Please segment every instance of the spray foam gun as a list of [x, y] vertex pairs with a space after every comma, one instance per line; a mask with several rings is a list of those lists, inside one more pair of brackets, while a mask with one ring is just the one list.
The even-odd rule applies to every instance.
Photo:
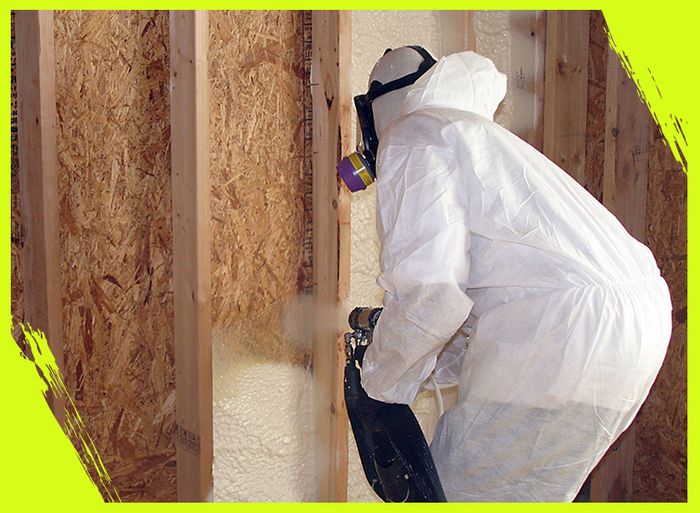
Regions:
[[376, 494], [385, 502], [442, 502], [446, 500], [429, 448], [419, 424], [409, 406], [404, 404], [382, 403], [368, 397], [361, 384], [361, 367], [365, 351], [372, 342], [373, 332], [383, 308], [357, 307], [350, 313], [348, 321], [353, 331], [345, 334], [345, 345], [346, 361], [344, 381], [344, 392], [348, 415], [366, 479]]
[[363, 353], [372, 341], [373, 331], [379, 319], [381, 313], [383, 309], [379, 307], [355, 307], [349, 315], [348, 322], [350, 327], [353, 331], [345, 334], [345, 350], [347, 362], [354, 361], [356, 366], [358, 365], [358, 352]]

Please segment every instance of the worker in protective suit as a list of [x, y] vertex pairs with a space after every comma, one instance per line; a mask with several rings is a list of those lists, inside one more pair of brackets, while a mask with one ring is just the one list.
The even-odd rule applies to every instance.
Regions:
[[377, 180], [378, 233], [381, 245], [379, 285], [385, 290], [382, 313], [362, 365], [362, 386], [373, 400], [410, 405], [433, 372], [440, 387], [459, 385], [459, 402], [440, 418], [431, 448], [447, 499], [451, 501], [571, 501], [612, 442], [629, 426], [648, 393], [664, 359], [671, 331], [670, 294], [649, 249], [629, 235], [620, 222], [580, 185], [538, 151], [493, 121], [494, 112], [506, 93], [506, 79], [488, 59], [469, 51], [434, 60], [420, 47], [403, 47], [386, 53], [371, 72], [369, 93], [355, 99], [365, 143], [355, 155], [352, 175], [340, 174], [353, 191]]

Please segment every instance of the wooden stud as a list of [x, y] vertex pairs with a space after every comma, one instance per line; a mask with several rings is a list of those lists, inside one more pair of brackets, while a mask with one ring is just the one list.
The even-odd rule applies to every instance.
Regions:
[[[314, 11], [312, 15], [312, 29], [313, 49], [311, 74], [313, 113], [313, 261], [315, 315], [313, 345], [314, 402], [315, 406], [317, 495], [319, 501], [346, 501], [347, 487], [347, 447], [348, 425], [343, 398], [343, 347], [338, 328], [328, 318], [347, 294], [349, 266], [349, 206], [347, 196], [339, 194], [335, 167], [340, 157], [340, 152], [348, 149], [350, 138], [349, 122], [351, 111], [349, 90], [350, 38], [350, 13], [345, 11]], [[339, 230], [342, 255], [339, 260]]]
[[476, 51], [476, 36], [475, 15], [475, 11], [468, 10], [464, 12], [464, 23], [465, 27], [464, 34], [464, 50], [472, 51]]
[[[622, 68], [618, 56], [610, 48], [607, 61], [604, 184], [604, 203], [618, 218], [631, 234], [641, 242], [645, 242], [648, 168], [649, 134], [652, 121], [648, 110], [639, 97], [635, 85]], [[630, 428], [622, 434], [591, 474], [591, 501], [602, 502], [632, 501], [635, 440], [635, 423]]]
[[179, 501], [204, 501], [211, 498], [212, 482], [213, 438], [211, 306], [211, 262], [209, 149], [208, 145], [209, 111], [207, 64], [208, 40], [208, 15], [206, 11], [170, 11], [171, 135], [173, 236], [173, 281], [176, 393], [177, 490]]
[[[340, 116], [339, 127], [341, 155], [349, 154], [353, 150], [352, 127], [352, 120], [354, 113], [350, 84], [352, 53], [352, 17], [351, 12], [341, 11], [339, 15], [338, 52], [339, 79], [338, 83]], [[343, 321], [337, 332], [336, 369], [340, 379], [336, 378], [335, 403], [341, 405], [341, 415], [335, 428], [336, 477], [333, 489], [335, 495], [332, 500], [340, 502], [347, 502], [348, 464], [348, 429], [347, 412], [344, 397], [344, 386], [343, 382], [345, 361], [344, 334], [347, 330], [347, 326]], [[338, 234], [339, 238], [338, 247], [339, 260], [338, 269], [338, 307], [341, 312], [348, 301], [350, 282], [351, 256], [351, 192], [345, 187], [340, 187], [338, 195]]]
[[545, 83], [543, 152], [552, 160], [580, 183], [585, 181], [585, 163], [588, 73], [589, 11], [549, 11], [546, 18]]
[[646, 209], [649, 139], [649, 133], [652, 121], [648, 109], [639, 97], [635, 83], [622, 68], [619, 58], [611, 48], [608, 55], [606, 91], [606, 118], [604, 200], [609, 209], [613, 212], [632, 235], [642, 242], [645, 242], [646, 221]]
[[545, 25], [546, 15], [544, 11], [512, 11], [510, 15], [511, 37], [511, 70], [510, 85], [512, 93], [513, 114], [512, 123], [510, 129], [521, 138], [539, 150], [543, 149], [544, 93], [545, 35]]
[[[62, 370], [64, 365], [60, 263], [58, 169], [56, 141], [56, 109], [53, 11], [17, 11], [16, 18], [18, 138], [21, 219], [24, 239], [23, 264], [25, 319], [33, 328], [43, 331], [58, 365]], [[49, 395], [49, 404], [61, 425], [65, 420], [63, 400]]]
[[448, 55], [474, 48], [467, 48], [468, 38], [473, 35], [473, 26], [470, 28], [470, 23], [471, 11], [436, 11], [437, 16], [440, 47], [433, 49], [438, 52], [436, 59], [440, 55]]
[[614, 211], [615, 195], [616, 138], [618, 133], [617, 118], [619, 75], [621, 71], [619, 65], [619, 61], [613, 49], [609, 47], [608, 52], [606, 68], [605, 134], [604, 150], [603, 203], [609, 210]]

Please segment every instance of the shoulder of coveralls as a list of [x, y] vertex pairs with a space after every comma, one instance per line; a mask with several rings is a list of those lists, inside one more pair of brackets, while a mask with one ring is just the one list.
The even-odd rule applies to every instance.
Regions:
[[395, 120], [387, 129], [384, 142], [394, 145], [425, 143], [454, 149], [461, 146], [460, 142], [466, 137], [480, 133], [489, 132], [494, 122], [477, 114], [466, 111], [455, 109], [425, 107], [402, 116]]
[[442, 109], [424, 108], [401, 116], [388, 126], [383, 142], [395, 146], [414, 145], [419, 143], [449, 147], [451, 142], [450, 125], [452, 121]]

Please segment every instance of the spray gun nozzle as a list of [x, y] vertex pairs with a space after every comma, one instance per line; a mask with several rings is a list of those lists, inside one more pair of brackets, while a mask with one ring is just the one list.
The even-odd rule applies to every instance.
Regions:
[[353, 330], [367, 330], [371, 331], [374, 329], [382, 311], [382, 307], [356, 307], [351, 312], [348, 319], [348, 323]]

